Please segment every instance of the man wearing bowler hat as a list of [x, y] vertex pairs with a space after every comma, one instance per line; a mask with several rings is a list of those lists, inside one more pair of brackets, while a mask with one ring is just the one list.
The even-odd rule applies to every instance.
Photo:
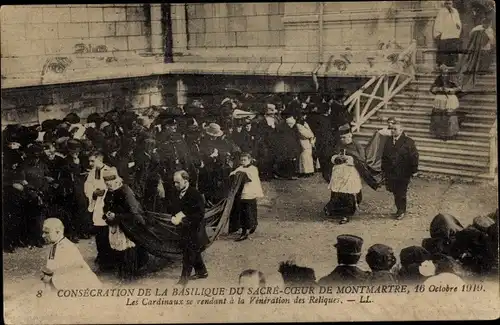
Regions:
[[414, 141], [405, 134], [402, 126], [399, 121], [394, 118], [388, 118], [388, 128], [391, 132], [391, 139], [386, 141], [384, 146], [381, 164], [381, 168], [385, 178], [387, 190], [393, 193], [395, 203], [397, 210], [394, 216], [398, 221], [405, 217], [407, 205], [407, 191], [411, 178], [417, 175], [419, 159], [419, 154]]
[[337, 242], [335, 246], [337, 249], [337, 260], [339, 265], [329, 274], [318, 281], [318, 284], [324, 286], [339, 283], [350, 283], [354, 284], [367, 282], [369, 279], [370, 273], [362, 270], [357, 266], [357, 264], [361, 256], [361, 251], [363, 243], [363, 238], [353, 235], [345, 234], [337, 237]]

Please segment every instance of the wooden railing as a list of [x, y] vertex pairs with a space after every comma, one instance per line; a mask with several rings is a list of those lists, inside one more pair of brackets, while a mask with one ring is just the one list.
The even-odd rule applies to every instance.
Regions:
[[[351, 95], [344, 103], [348, 108], [349, 112], [354, 111], [354, 119], [353, 132], [359, 131], [360, 127], [381, 108], [386, 108], [391, 99], [409, 84], [415, 77], [416, 53], [416, 40], [412, 40], [411, 44], [404, 50], [400, 53], [394, 63], [397, 73], [384, 73], [378, 76], [374, 76], [370, 79], [358, 90]], [[378, 95], [381, 91], [383, 95]]]

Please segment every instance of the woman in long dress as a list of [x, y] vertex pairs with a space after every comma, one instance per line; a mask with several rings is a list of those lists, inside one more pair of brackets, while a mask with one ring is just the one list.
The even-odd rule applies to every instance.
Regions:
[[362, 186], [361, 178], [360, 174], [355, 166], [355, 160], [364, 161], [364, 157], [363, 148], [352, 140], [352, 134], [348, 125], [339, 127], [341, 144], [340, 144], [336, 154], [332, 157], [333, 168], [329, 188], [331, 191], [331, 197], [329, 202], [325, 207], [325, 214], [329, 216], [340, 217], [339, 223], [342, 224], [349, 222], [351, 216], [355, 214], [358, 206], [361, 202], [362, 198], [361, 190]]
[[457, 135], [459, 131], [459, 122], [457, 114], [457, 110], [459, 107], [459, 101], [456, 94], [460, 93], [460, 88], [451, 80], [447, 66], [443, 65], [440, 67], [441, 73], [436, 79], [431, 87], [430, 92], [435, 95], [433, 110], [431, 116], [430, 130], [435, 137], [439, 139], [446, 140], [451, 139]]
[[299, 174], [306, 177], [310, 176], [314, 173], [315, 169], [313, 157], [313, 147], [315, 139], [315, 136], [307, 122], [303, 119], [299, 119], [296, 125], [299, 132], [299, 138], [302, 150], [299, 159]]
[[492, 26], [492, 19], [486, 16], [481, 24], [473, 28], [470, 33], [470, 39], [465, 53], [460, 60], [457, 71], [456, 83], [462, 90], [467, 91], [471, 90], [475, 85], [477, 81], [477, 75], [487, 73], [495, 57], [496, 38]]

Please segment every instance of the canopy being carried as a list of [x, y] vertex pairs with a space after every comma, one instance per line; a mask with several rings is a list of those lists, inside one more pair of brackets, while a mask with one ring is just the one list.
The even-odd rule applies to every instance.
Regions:
[[[181, 253], [179, 227], [172, 224], [170, 214], [146, 211], [144, 225], [129, 221], [123, 221], [122, 225], [124, 233], [133, 241], [137, 244], [142, 246], [149, 253], [158, 257], [168, 257], [172, 255]], [[239, 193], [245, 177], [245, 173], [237, 173], [232, 177], [231, 184], [227, 197], [212, 207], [206, 210], [204, 221], [209, 242], [204, 248], [208, 248], [217, 238], [229, 220], [235, 199]]]

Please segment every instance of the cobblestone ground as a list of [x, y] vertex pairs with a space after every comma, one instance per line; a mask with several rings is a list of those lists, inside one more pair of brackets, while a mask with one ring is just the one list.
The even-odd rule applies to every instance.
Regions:
[[[293, 259], [300, 265], [314, 268], [318, 279], [333, 270], [336, 263], [334, 244], [338, 235], [345, 233], [359, 235], [365, 239], [364, 250], [376, 243], [384, 243], [393, 247], [398, 254], [402, 248], [412, 245], [420, 245], [422, 239], [428, 235], [428, 227], [433, 217], [440, 212], [453, 214], [465, 225], [469, 225], [474, 217], [494, 211], [498, 205], [496, 185], [490, 183], [476, 184], [424, 178], [414, 179], [409, 190], [409, 216], [403, 220], [397, 222], [389, 217], [394, 210], [392, 196], [384, 189], [374, 191], [365, 185], [363, 192], [363, 201], [358, 212], [350, 223], [341, 225], [322, 216], [322, 208], [329, 198], [327, 186], [318, 174], [310, 178], [292, 181], [279, 180], [263, 184], [266, 197], [259, 202], [259, 227], [250, 240], [235, 243], [232, 237], [221, 237], [203, 254], [210, 274], [209, 279], [196, 281], [200, 284], [218, 283], [229, 286], [237, 284], [239, 274], [243, 269], [252, 268], [260, 270], [265, 273], [268, 282], [280, 284], [280, 276], [277, 271], [279, 262], [288, 259]], [[4, 254], [4, 296], [7, 300], [12, 296], [27, 291], [39, 282], [39, 271], [47, 255], [47, 247], [38, 249], [19, 249], [13, 254]], [[136, 281], [133, 286], [169, 286], [176, 281], [180, 273], [180, 261], [178, 256], [169, 261], [154, 260], [152, 264], [152, 272]], [[77, 245], [91, 267], [96, 253], [94, 240], [84, 240]], [[99, 275], [103, 282], [109, 285], [118, 285], [117, 279], [110, 275]], [[363, 256], [361, 260], [363, 267], [367, 268]]]

